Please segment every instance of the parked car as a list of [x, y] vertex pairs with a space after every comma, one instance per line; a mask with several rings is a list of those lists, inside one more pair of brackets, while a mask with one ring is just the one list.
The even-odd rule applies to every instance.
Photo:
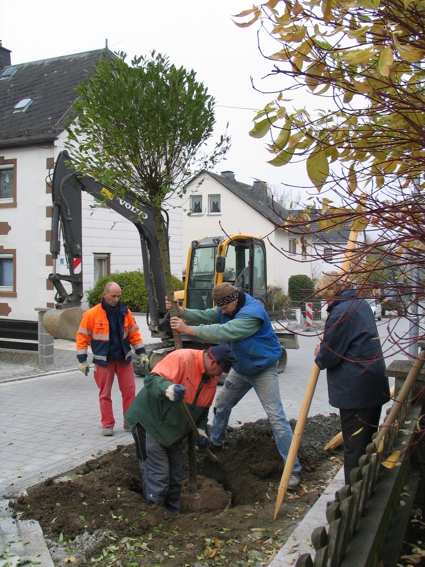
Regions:
[[403, 283], [399, 282], [394, 282], [390, 284], [386, 284], [381, 286], [381, 304], [382, 314], [383, 318], [388, 312], [396, 312], [398, 316], [403, 316], [405, 312], [405, 307], [403, 299], [406, 295], [406, 287]]
[[381, 305], [379, 301], [375, 299], [366, 299], [366, 300], [369, 304], [371, 308], [375, 318], [375, 320], [381, 321], [382, 317], [382, 310]]

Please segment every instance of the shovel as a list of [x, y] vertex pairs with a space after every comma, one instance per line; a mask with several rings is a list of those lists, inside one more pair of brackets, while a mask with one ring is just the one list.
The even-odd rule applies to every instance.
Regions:
[[[215, 479], [219, 483], [223, 485], [226, 479], [226, 472], [223, 466], [218, 459], [208, 447], [204, 450], [210, 460], [205, 460], [203, 470], [203, 475], [209, 478]], [[195, 423], [184, 401], [180, 402], [180, 406], [187, 419], [190, 426], [196, 438], [200, 441], [202, 436], [201, 436]]]

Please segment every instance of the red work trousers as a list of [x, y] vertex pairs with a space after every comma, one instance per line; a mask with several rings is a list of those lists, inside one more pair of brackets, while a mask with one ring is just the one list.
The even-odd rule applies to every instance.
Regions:
[[103, 428], [115, 426], [115, 421], [113, 411], [111, 393], [115, 374], [117, 375], [119, 387], [122, 395], [123, 416], [135, 398], [135, 378], [132, 363], [126, 365], [125, 360], [117, 360], [115, 361], [107, 361], [107, 366], [105, 367], [99, 365], [95, 365], [94, 377], [99, 390], [99, 398], [101, 417], [101, 423]]

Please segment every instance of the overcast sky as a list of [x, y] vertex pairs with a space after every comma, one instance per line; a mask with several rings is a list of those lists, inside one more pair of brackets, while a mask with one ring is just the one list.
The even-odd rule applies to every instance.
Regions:
[[134, 55], [144, 55], [153, 50], [168, 55], [173, 64], [196, 70], [198, 80], [202, 80], [216, 100], [216, 136], [223, 132], [228, 122], [233, 146], [227, 157], [215, 170], [219, 173], [225, 170], [234, 171], [237, 180], [250, 184], [257, 178], [276, 186], [281, 186], [281, 182], [299, 184], [303, 176], [304, 167], [275, 168], [266, 162], [273, 157], [264, 149], [268, 139], [256, 140], [248, 136], [255, 112], [273, 98], [273, 94], [260, 94], [251, 87], [251, 76], [258, 88], [270, 93], [275, 89], [283, 87], [283, 78], [264, 79], [272, 67], [271, 63], [262, 57], [257, 46], [256, 28], [240, 29], [232, 21], [232, 16], [252, 6], [252, 0], [165, 0], [161, 1], [143, 0], [74, 0], [69, 3], [47, 0], [13, 2], [2, 0], [0, 4], [0, 38], [4, 47], [11, 50], [12, 63], [20, 63], [104, 48], [106, 40], [111, 51], [124, 51], [130, 60]]

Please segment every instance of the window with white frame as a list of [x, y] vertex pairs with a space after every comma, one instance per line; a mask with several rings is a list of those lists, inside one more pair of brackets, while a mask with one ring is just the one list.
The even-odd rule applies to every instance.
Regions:
[[16, 202], [16, 160], [5, 160], [0, 157], [0, 205], [4, 205], [6, 206], [12, 204]]
[[14, 261], [14, 253], [0, 253], [0, 292], [12, 292], [15, 290]]
[[296, 254], [297, 252], [296, 239], [294, 238], [289, 238], [289, 245], [288, 250], [290, 254]]
[[221, 214], [221, 195], [217, 194], [213, 195], [209, 195], [208, 197], [209, 201], [209, 214]]
[[202, 214], [203, 211], [202, 206], [202, 195], [192, 195], [190, 198], [190, 205], [191, 213], [194, 214]]
[[101, 277], [106, 276], [110, 274], [110, 255], [106, 253], [94, 253], [94, 283], [96, 283]]

